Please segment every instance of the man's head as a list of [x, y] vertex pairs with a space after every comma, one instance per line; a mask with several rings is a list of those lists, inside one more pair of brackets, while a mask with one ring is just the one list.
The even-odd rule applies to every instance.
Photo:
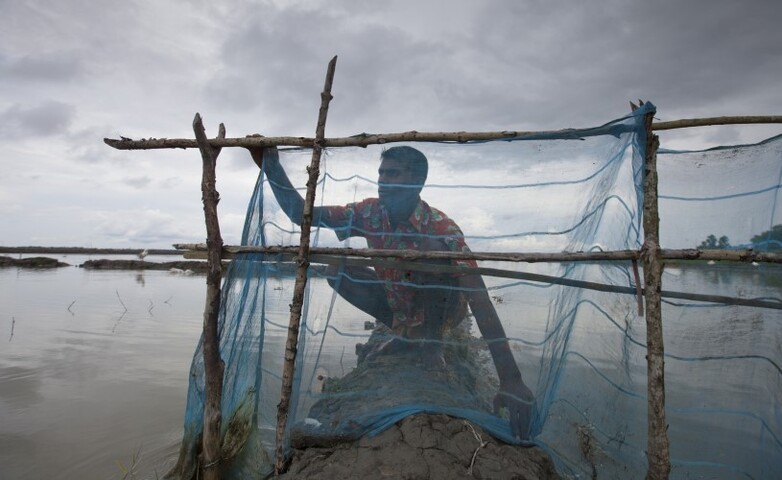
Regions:
[[407, 146], [398, 146], [384, 150], [381, 156], [381, 164], [378, 170], [378, 195], [382, 204], [392, 213], [409, 214], [418, 202], [420, 192], [426, 179], [428, 171], [428, 163], [424, 154], [417, 149]]
[[423, 185], [427, 177], [428, 171], [428, 161], [424, 154], [415, 148], [407, 146], [396, 146], [384, 150], [381, 154], [381, 160], [392, 160], [402, 167], [410, 173], [416, 184]]

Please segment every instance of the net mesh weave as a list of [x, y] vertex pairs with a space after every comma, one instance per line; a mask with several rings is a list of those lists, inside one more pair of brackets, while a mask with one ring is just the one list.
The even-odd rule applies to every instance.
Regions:
[[[644, 317], [638, 315], [635, 296], [512, 278], [517, 273], [532, 273], [634, 288], [631, 262], [516, 263], [479, 261], [479, 266], [509, 273], [502, 277], [484, 275], [487, 293], [501, 321], [518, 368], [536, 398], [530, 441], [550, 453], [562, 475], [637, 478], [646, 472], [646, 345]], [[491, 405], [499, 384], [496, 369], [474, 317], [469, 313], [443, 322], [436, 334], [404, 339], [335, 292], [342, 285], [388, 288], [389, 282], [402, 285], [414, 300], [429, 305], [444, 295], [452, 306], [464, 292], [455, 275], [409, 272], [396, 281], [371, 276], [371, 267], [356, 268], [346, 259], [326, 265], [313, 262], [308, 275], [286, 444], [326, 442], [375, 434], [404, 417], [419, 412], [444, 413], [471, 420], [507, 443], [518, 443], [501, 411], [496, 415]], [[508, 141], [412, 144], [429, 159], [429, 177], [420, 197], [456, 222], [472, 252], [579, 252], [639, 249], [643, 241], [641, 206], [645, 137], [642, 117], [654, 106], [648, 104], [632, 114], [599, 127]], [[782, 478], [782, 345], [781, 310], [663, 299], [667, 406], [673, 477]], [[272, 471], [277, 407], [294, 275], [291, 264], [278, 255], [242, 254], [232, 261], [225, 276], [220, 319], [221, 354], [225, 364], [222, 474], [229, 478], [263, 477]], [[691, 152], [660, 150], [658, 159], [662, 248], [704, 247], [779, 249], [781, 216], [782, 136], [758, 144]], [[775, 266], [731, 263], [667, 262], [662, 289], [780, 301], [781, 270]], [[377, 196], [377, 168], [383, 147], [327, 149], [317, 193], [317, 205], [346, 205]], [[296, 244], [299, 233], [272, 196], [268, 179], [261, 173], [249, 205], [242, 244], [249, 245]], [[192, 475], [203, 418], [203, 365], [200, 345], [194, 356], [185, 422], [182, 477]], [[312, 245], [367, 248], [356, 222], [342, 231], [315, 227]], [[281, 162], [296, 187], [305, 185], [309, 151], [282, 151]], [[439, 345], [445, 364], [431, 364], [423, 353]], [[447, 244], [453, 233], [422, 235]], [[382, 239], [395, 235], [380, 229]]]

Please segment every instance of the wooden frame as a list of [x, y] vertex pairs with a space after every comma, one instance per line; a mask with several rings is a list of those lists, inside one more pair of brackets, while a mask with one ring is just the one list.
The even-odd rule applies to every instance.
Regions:
[[[151, 138], [138, 140], [104, 138], [107, 145], [120, 150], [185, 148], [199, 148], [203, 161], [202, 189], [207, 233], [207, 246], [187, 244], [176, 246], [182, 249], [207, 252], [209, 271], [207, 279], [207, 299], [204, 316], [204, 358], [206, 382], [206, 401], [204, 419], [202, 468], [206, 479], [218, 479], [219, 473], [220, 451], [220, 406], [223, 370], [217, 334], [217, 313], [220, 307], [221, 260], [242, 252], [286, 253], [296, 255], [297, 271], [287, 340], [276, 436], [275, 473], [284, 471], [286, 463], [283, 450], [307, 271], [311, 256], [323, 262], [330, 255], [381, 258], [368, 263], [376, 263], [384, 258], [395, 258], [405, 261], [427, 258], [462, 258], [522, 262], [614, 261], [644, 261], [645, 284], [643, 291], [638, 284], [632, 293], [643, 294], [646, 300], [648, 405], [648, 479], [665, 479], [671, 470], [665, 413], [664, 352], [660, 306], [662, 259], [693, 259], [782, 263], [782, 255], [754, 251], [664, 250], [660, 249], [658, 229], [656, 154], [659, 141], [653, 131], [712, 125], [782, 123], [782, 116], [749, 116], [690, 119], [653, 123], [653, 112], [646, 115], [646, 148], [643, 213], [645, 239], [641, 251], [547, 253], [457, 252], [427, 252], [310, 248], [309, 237], [321, 151], [327, 147], [364, 146], [404, 141], [459, 142], [522, 138], [532, 136], [574, 133], [572, 129], [551, 131], [451, 132], [407, 132], [372, 135], [366, 134], [341, 138], [325, 138], [325, 126], [337, 56], [328, 65], [315, 137], [256, 137], [226, 138], [222, 123], [217, 137], [207, 140], [200, 115], [196, 114], [193, 126], [196, 139]], [[277, 247], [223, 246], [216, 211], [219, 196], [215, 189], [215, 162], [222, 147], [267, 147], [272, 145], [313, 148], [299, 246]], [[484, 274], [501, 274], [499, 269], [479, 269]], [[550, 277], [539, 281], [554, 281]], [[589, 289], [587, 285], [572, 285]]]

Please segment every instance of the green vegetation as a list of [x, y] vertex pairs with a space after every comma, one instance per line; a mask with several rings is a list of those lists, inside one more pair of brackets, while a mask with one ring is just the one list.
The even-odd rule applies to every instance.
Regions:
[[[772, 226], [771, 229], [751, 237], [751, 242], [752, 246], [755, 250], [770, 251], [782, 250], [782, 224]], [[714, 234], [710, 234], [697, 248], [704, 250], [713, 249], [726, 249], [731, 248], [730, 242], [728, 237], [724, 235], [718, 238]]]
[[751, 238], [752, 246], [758, 245], [759, 249], [772, 251], [773, 250], [782, 250], [782, 224], [774, 226], [769, 230], [763, 232]]
[[723, 249], [730, 248], [730, 243], [728, 237], [723, 235], [718, 240], [715, 235], [711, 234], [697, 247], [700, 249]]

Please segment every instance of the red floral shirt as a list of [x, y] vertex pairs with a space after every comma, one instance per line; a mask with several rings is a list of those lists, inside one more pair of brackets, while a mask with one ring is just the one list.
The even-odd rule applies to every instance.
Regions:
[[[326, 212], [332, 224], [342, 224], [347, 226], [334, 229], [340, 240], [356, 236], [366, 238], [369, 247], [374, 249], [417, 250], [421, 249], [422, 240], [435, 236], [436, 240], [441, 241], [450, 251], [469, 252], [462, 231], [455, 222], [438, 209], [431, 207], [421, 199], [409, 219], [399, 223], [393, 231], [386, 210], [377, 198], [369, 198], [362, 201], [342, 206], [326, 207]], [[411, 284], [412, 272], [401, 269], [376, 266], [375, 270], [379, 280], [383, 281], [389, 306], [394, 316], [393, 324], [396, 333], [408, 337], [419, 337], [421, 324], [425, 321], [423, 305], [415, 301], [415, 289]], [[452, 265], [477, 266], [474, 260], [453, 260]]]

